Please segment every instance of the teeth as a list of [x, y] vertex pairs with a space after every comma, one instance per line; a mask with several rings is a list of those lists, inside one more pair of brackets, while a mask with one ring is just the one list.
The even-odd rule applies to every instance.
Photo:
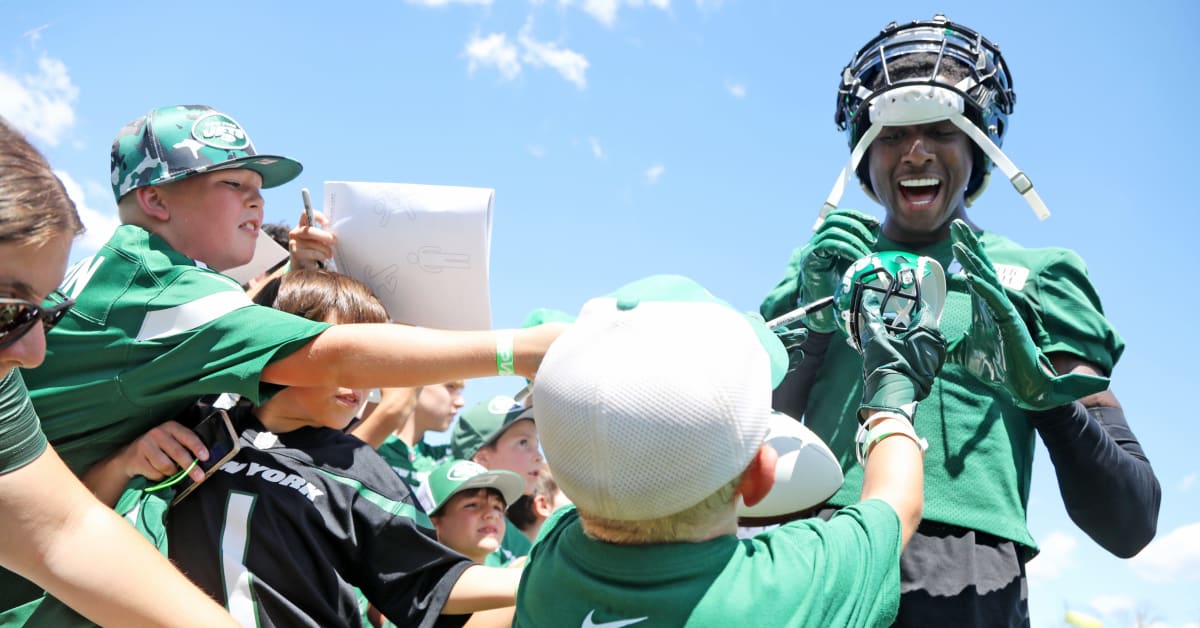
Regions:
[[925, 187], [939, 185], [941, 182], [939, 178], [924, 178], [905, 180], [899, 182], [900, 187]]

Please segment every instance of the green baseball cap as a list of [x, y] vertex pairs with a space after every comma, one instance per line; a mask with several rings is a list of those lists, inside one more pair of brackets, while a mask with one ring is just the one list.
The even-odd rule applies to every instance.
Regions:
[[453, 460], [442, 464], [431, 471], [427, 481], [434, 504], [430, 516], [436, 516], [444, 505], [455, 495], [463, 491], [481, 488], [491, 488], [500, 492], [507, 506], [513, 504], [523, 493], [526, 482], [518, 475], [510, 471], [502, 470], [490, 471], [477, 463], [466, 460]]
[[533, 408], [525, 408], [515, 403], [512, 397], [502, 395], [478, 403], [462, 413], [457, 422], [451, 437], [452, 454], [457, 458], [469, 461], [482, 447], [494, 443], [512, 424], [525, 419], [534, 420]]
[[245, 130], [230, 116], [205, 105], [179, 105], [158, 108], [124, 126], [113, 142], [111, 156], [111, 181], [114, 195], [117, 200], [134, 189], [171, 182], [196, 174], [223, 169], [243, 168], [258, 172], [263, 180], [262, 189], [276, 187], [295, 179], [303, 168], [299, 162], [282, 156], [258, 154]]

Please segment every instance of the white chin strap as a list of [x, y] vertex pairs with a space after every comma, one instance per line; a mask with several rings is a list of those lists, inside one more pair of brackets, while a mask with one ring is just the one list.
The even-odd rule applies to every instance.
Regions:
[[956, 92], [934, 85], [911, 85], [893, 89], [870, 102], [869, 109], [871, 125], [853, 148], [848, 162], [839, 175], [822, 208], [814, 230], [821, 224], [828, 213], [837, 208], [847, 183], [854, 174], [867, 149], [885, 126], [906, 126], [949, 120], [972, 140], [1008, 178], [1014, 187], [1025, 199], [1040, 220], [1048, 219], [1050, 212], [1035, 190], [1031, 181], [1003, 152], [991, 139], [963, 115], [964, 106], [963, 97]]

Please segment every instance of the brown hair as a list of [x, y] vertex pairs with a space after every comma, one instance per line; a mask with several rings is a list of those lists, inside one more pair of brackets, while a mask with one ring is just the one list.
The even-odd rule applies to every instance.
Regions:
[[18, 132], [0, 117], [0, 243], [39, 244], [54, 236], [64, 233], [75, 235], [83, 232], [83, 226], [72, 200], [44, 157]]
[[312, 320], [323, 321], [335, 314], [340, 324], [366, 323], [383, 323], [389, 321], [386, 309], [366, 285], [346, 275], [319, 269], [293, 271], [276, 278], [267, 283], [254, 298], [254, 302], [297, 315]]
[[528, 495], [523, 495], [509, 506], [508, 515], [509, 520], [521, 530], [526, 531], [537, 522], [537, 516], [533, 509], [534, 499], [539, 495], [552, 502], [559, 491], [559, 485], [553, 478], [549, 466], [543, 463], [532, 493]]

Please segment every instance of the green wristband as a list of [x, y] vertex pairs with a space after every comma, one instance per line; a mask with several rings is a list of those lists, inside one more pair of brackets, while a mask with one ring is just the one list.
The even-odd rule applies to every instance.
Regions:
[[497, 373], [502, 376], [511, 375], [515, 375], [513, 341], [513, 333], [510, 331], [497, 332], [496, 339], [496, 359]]

